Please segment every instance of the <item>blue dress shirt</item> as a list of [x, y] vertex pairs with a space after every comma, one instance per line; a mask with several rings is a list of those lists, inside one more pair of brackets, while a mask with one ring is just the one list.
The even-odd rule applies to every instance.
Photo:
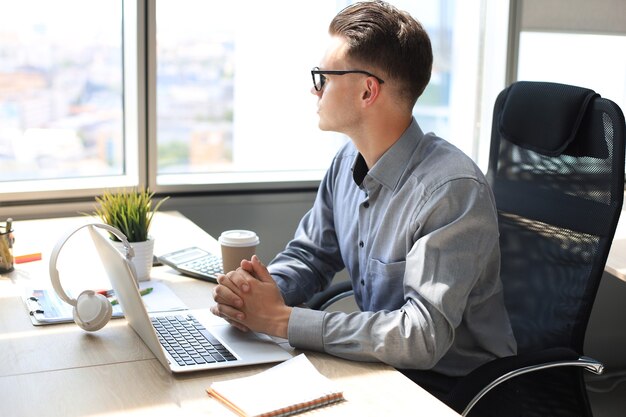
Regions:
[[499, 274], [500, 258], [496, 209], [491, 189], [479, 168], [461, 151], [433, 134], [424, 134], [414, 119], [410, 126], [394, 145], [368, 170], [365, 162], [352, 143], [348, 143], [338, 152], [320, 186], [313, 207], [302, 219], [294, 238], [270, 264], [269, 269], [288, 305], [297, 306], [328, 286], [336, 273], [345, 267], [352, 281], [356, 301], [361, 311], [352, 313], [316, 311], [298, 307], [293, 308], [288, 327], [288, 338], [291, 346], [322, 351], [353, 360], [384, 362], [398, 368], [429, 369], [451, 376], [465, 375], [478, 366], [495, 358], [515, 354], [516, 345], [504, 304]]

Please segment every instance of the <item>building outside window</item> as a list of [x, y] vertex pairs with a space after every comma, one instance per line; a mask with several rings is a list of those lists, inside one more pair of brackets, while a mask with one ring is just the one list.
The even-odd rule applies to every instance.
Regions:
[[[328, 23], [350, 0], [324, 0], [296, 6], [292, 0], [269, 0], [265, 2], [200, 0], [56, 0], [24, 0], [19, 2], [0, 0], [0, 195], [5, 202], [92, 197], [107, 188], [143, 185], [170, 194], [180, 191], [210, 191], [316, 187], [336, 151], [348, 139], [333, 132], [322, 132], [317, 128], [316, 97], [311, 94], [310, 68], [318, 65], [326, 45]], [[436, 132], [478, 160], [478, 124], [484, 53], [482, 41], [489, 19], [485, 0], [461, 2], [454, 0], [392, 0], [393, 4], [412, 13], [423, 24], [431, 36], [435, 58], [431, 83], [413, 111], [423, 130]]]
[[[278, 181], [287, 171], [303, 178], [318, 179], [345, 138], [333, 133], [322, 133], [317, 129], [316, 98], [309, 93], [311, 88], [310, 69], [319, 63], [327, 37], [327, 27], [332, 17], [348, 2], [331, 0], [315, 2], [315, 7], [292, 7], [293, 3], [285, 0], [272, 0], [268, 2], [161, 0], [156, 2], [156, 102], [157, 175], [167, 183], [185, 182], [184, 177], [167, 174], [209, 174], [203, 177], [204, 182], [236, 181], [253, 181], [258, 173], [263, 181], [273, 178]], [[449, 121], [450, 86], [452, 78], [451, 54], [454, 18], [454, 1], [437, 1], [405, 2], [397, 7], [409, 7], [432, 34], [436, 60], [432, 82], [414, 111], [420, 122], [427, 130], [439, 130], [442, 136], [446, 134]]]
[[17, 2], [1, 0], [0, 8], [0, 182], [87, 177], [106, 175], [120, 175], [124, 171], [123, 88], [121, 1], [107, 0], [85, 2], [66, 0], [51, 2], [30, 0]]

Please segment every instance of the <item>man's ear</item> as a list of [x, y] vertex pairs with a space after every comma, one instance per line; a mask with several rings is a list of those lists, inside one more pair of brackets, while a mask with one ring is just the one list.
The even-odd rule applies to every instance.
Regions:
[[380, 91], [380, 84], [372, 77], [367, 77], [365, 84], [365, 89], [363, 90], [361, 98], [363, 107], [367, 107], [373, 104], [377, 99], [379, 95]]

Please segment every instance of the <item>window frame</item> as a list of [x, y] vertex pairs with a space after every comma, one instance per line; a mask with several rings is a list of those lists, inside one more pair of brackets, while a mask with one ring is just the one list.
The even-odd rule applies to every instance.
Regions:
[[82, 178], [25, 180], [2, 183], [3, 190], [0, 194], [4, 203], [0, 204], [0, 214], [8, 211], [1, 206], [10, 206], [27, 203], [41, 203], [47, 201], [67, 201], [99, 195], [106, 188], [129, 188], [146, 183], [145, 166], [145, 101], [140, 99], [145, 93], [145, 83], [140, 82], [145, 71], [145, 62], [140, 58], [144, 52], [145, 37], [144, 24], [144, 2], [140, 0], [122, 0], [123, 14], [122, 28], [123, 34], [122, 40], [123, 66], [123, 109], [124, 163], [122, 175], [96, 176]]
[[[156, 0], [147, 0], [146, 23], [146, 53], [147, 115], [147, 175], [146, 185], [158, 194], [191, 193], [207, 193], [268, 192], [290, 190], [296, 191], [313, 190], [317, 189], [326, 169], [298, 171], [266, 171], [244, 172], [206, 173], [158, 174], [157, 108], [157, 57], [156, 34]], [[184, 182], [178, 179], [184, 177]]]
[[[159, 195], [215, 195], [291, 191], [315, 191], [326, 169], [297, 172], [260, 172], [226, 173], [221, 175], [220, 182], [207, 182], [207, 178], [216, 179], [216, 174], [170, 174], [157, 176], [156, 41], [156, 10], [157, 0], [123, 0], [124, 124], [125, 162], [123, 175], [55, 180], [41, 180], [17, 183], [23, 189], [27, 186], [36, 186], [33, 191], [8, 190], [6, 186], [1, 193], [0, 216], [23, 214], [27, 216], [53, 215], [57, 213], [76, 212], [76, 208], [93, 207], [93, 197], [101, 194], [104, 189], [117, 188], [148, 187]], [[479, 78], [472, 120], [464, 120], [462, 126], [467, 126], [473, 141], [472, 157], [482, 166], [481, 160], [486, 162], [491, 126], [491, 104], [497, 94], [504, 86], [506, 62], [502, 57], [498, 63], [486, 61], [495, 56], [506, 56], [506, 41], [501, 40], [508, 32], [509, 0], [496, 2], [485, 0], [477, 0], [463, 7], [479, 7], [483, 31], [480, 36], [485, 45], [480, 47], [479, 68], [472, 70]], [[185, 181], [178, 181], [182, 176]]]

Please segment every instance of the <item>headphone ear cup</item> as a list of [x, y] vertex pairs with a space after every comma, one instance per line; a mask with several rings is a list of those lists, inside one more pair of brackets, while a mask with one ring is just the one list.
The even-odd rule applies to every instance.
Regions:
[[104, 327], [108, 322], [112, 315], [112, 306], [110, 302], [106, 297], [91, 290], [85, 290], [78, 297], [73, 312], [74, 322], [86, 331], [96, 331]]

